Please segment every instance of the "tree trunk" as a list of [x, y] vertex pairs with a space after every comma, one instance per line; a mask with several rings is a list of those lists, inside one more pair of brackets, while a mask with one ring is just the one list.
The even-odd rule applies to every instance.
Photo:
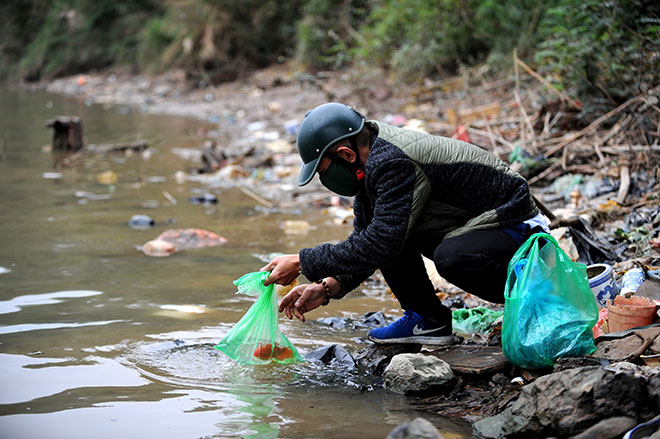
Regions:
[[52, 142], [53, 151], [65, 151], [76, 152], [82, 150], [84, 147], [84, 140], [83, 136], [82, 123], [79, 117], [71, 116], [56, 116], [55, 119], [47, 121], [46, 126], [53, 129], [53, 144]]

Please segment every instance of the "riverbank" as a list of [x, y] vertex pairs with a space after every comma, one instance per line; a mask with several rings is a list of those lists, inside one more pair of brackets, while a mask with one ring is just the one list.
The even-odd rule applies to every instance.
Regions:
[[[203, 88], [191, 87], [180, 74], [174, 73], [152, 78], [110, 73], [64, 78], [36, 86], [48, 91], [73, 96], [88, 104], [96, 103], [111, 106], [128, 106], [147, 112], [197, 118], [214, 126], [206, 135], [229, 153], [250, 146], [258, 151], [254, 154], [283, 154], [295, 158], [295, 127], [306, 110], [329, 100], [342, 100], [352, 95], [348, 93], [350, 89], [339, 75], [326, 77], [327, 87], [315, 79], [294, 74], [287, 68], [260, 72], [242, 81]], [[480, 108], [484, 113], [467, 128], [472, 140], [491, 149], [502, 157], [513, 151], [522, 130], [511, 118], [520, 108], [510, 96], [512, 81], [502, 81], [499, 85], [487, 84], [475, 91], [483, 94], [485, 89], [507, 97], [485, 109], [479, 96], [470, 94], [464, 89], [456, 91], [442, 90], [439, 84], [429, 84], [409, 94], [415, 98], [402, 98], [382, 85], [374, 84], [370, 89], [354, 91], [367, 110], [370, 118], [399, 117], [398, 123], [412, 127], [424, 127], [435, 133], [452, 135], [453, 127], [445, 117], [446, 103], [462, 94], [464, 118], [468, 108]], [[465, 375], [454, 389], [446, 395], [438, 395], [432, 400], [420, 401], [420, 406], [434, 412], [461, 417], [475, 421], [487, 416], [499, 414], [515, 405], [516, 398], [524, 388], [531, 392], [538, 387], [520, 387], [519, 383], [531, 385], [541, 377], [563, 372], [559, 369], [535, 373], [510, 367], [477, 378]], [[562, 415], [550, 416], [541, 430], [522, 430], [527, 433], [552, 432], [562, 437], [623, 412], [614, 409], [600, 413], [591, 413], [593, 424], [571, 421], [576, 427], [556, 431], [550, 428]], [[625, 416], [638, 421], [649, 415], [638, 409], [644, 401], [657, 405], [656, 388], [647, 384], [656, 379], [655, 372], [646, 374], [644, 398], [625, 411]], [[501, 121], [493, 138], [487, 135], [488, 127], [479, 123], [494, 124], [484, 115], [487, 110], [494, 112]], [[554, 197], [554, 204], [568, 205], [561, 189], [547, 193], [549, 198]], [[572, 376], [568, 381], [556, 381], [556, 389], [579, 380]], [[381, 111], [371, 108], [364, 95], [380, 105]], [[614, 364], [627, 358], [627, 354], [606, 360]], [[617, 221], [625, 221], [620, 217], [630, 214], [631, 210], [619, 210]], [[583, 207], [594, 205], [601, 200], [583, 201]], [[585, 363], [576, 363], [567, 368], [583, 368]], [[281, 149], [277, 152], [272, 149], [277, 141]], [[617, 275], [622, 275], [626, 268], [619, 268]], [[641, 375], [639, 371], [631, 369], [633, 375]], [[493, 395], [502, 396], [501, 400], [494, 399]], [[493, 345], [500, 343], [496, 336]], [[657, 210], [657, 203], [649, 206]], [[616, 208], [610, 215], [617, 216]], [[577, 400], [566, 400], [568, 405]], [[428, 118], [419, 117], [426, 112]], [[520, 376], [522, 380], [512, 381]]]
[[55, 79], [51, 81], [29, 84], [29, 88], [68, 95], [81, 100], [87, 104], [99, 104], [107, 106], [127, 107], [154, 114], [163, 114], [194, 118], [216, 125], [223, 134], [230, 134], [236, 138], [249, 135], [247, 125], [262, 122], [261, 130], [276, 129], [284, 136], [286, 121], [300, 118], [308, 109], [327, 100], [326, 95], [311, 84], [305, 85], [286, 64], [261, 71], [241, 80], [215, 86], [210, 83], [191, 84], [180, 70], [156, 76], [137, 76], [118, 71], [79, 75]]

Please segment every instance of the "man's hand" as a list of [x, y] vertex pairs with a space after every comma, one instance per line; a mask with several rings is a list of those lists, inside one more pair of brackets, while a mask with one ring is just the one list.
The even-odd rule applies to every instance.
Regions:
[[326, 295], [325, 289], [322, 284], [305, 284], [294, 287], [282, 300], [279, 307], [279, 312], [285, 312], [290, 320], [294, 316], [303, 322], [305, 321], [304, 314], [320, 306], [324, 302]]
[[260, 271], [271, 271], [270, 276], [264, 281], [264, 285], [267, 286], [273, 283], [284, 285], [288, 285], [298, 277], [300, 273], [300, 262], [298, 254], [291, 254], [287, 255], [282, 255], [275, 258], [268, 264], [260, 269]]

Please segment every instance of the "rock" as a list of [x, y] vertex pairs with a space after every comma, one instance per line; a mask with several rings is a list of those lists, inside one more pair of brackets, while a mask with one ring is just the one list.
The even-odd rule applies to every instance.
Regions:
[[567, 370], [539, 377], [534, 383], [524, 386], [517, 401], [498, 415], [476, 422], [473, 427], [476, 436], [483, 438], [495, 438], [503, 436], [546, 437], [553, 435], [563, 437], [579, 433], [604, 419], [623, 416], [635, 419], [645, 419], [658, 412], [660, 401], [660, 370], [651, 371], [629, 363], [624, 365], [619, 363], [617, 368], [593, 366]]
[[416, 353], [421, 351], [421, 345], [415, 344], [395, 344], [387, 345], [371, 344], [356, 354], [355, 358], [358, 363], [366, 372], [377, 375], [382, 375], [382, 374], [392, 358], [396, 355], [404, 353]]
[[355, 368], [356, 362], [348, 351], [340, 345], [334, 344], [329, 346], [324, 346], [306, 354], [305, 358], [310, 361], [321, 362], [326, 365], [337, 364], [346, 367]]
[[603, 366], [608, 364], [610, 362], [592, 357], [583, 357], [566, 357], [558, 358], [553, 368], [553, 372], [559, 372], [565, 370], [583, 367], [588, 366]]
[[422, 418], [417, 418], [410, 422], [406, 422], [394, 428], [387, 437], [387, 439], [442, 439], [444, 438], [436, 428], [435, 426], [428, 421]]
[[448, 363], [433, 356], [421, 354], [400, 354], [393, 357], [390, 363], [385, 370], [384, 375], [385, 387], [390, 391], [401, 394], [421, 393], [438, 388], [445, 388], [455, 383], [456, 377], [452, 371]]
[[155, 225], [155, 221], [149, 216], [140, 214], [136, 214], [131, 217], [128, 223], [131, 228], [139, 230], [145, 230]]
[[601, 421], [579, 434], [571, 437], [570, 439], [589, 439], [593, 438], [604, 439], [617, 439], [623, 436], [623, 434], [637, 425], [637, 421], [635, 419], [628, 417], [612, 417], [614, 418], [605, 419]]

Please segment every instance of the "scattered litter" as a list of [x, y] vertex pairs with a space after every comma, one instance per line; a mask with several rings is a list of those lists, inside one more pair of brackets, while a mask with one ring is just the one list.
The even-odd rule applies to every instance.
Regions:
[[155, 225], [155, 221], [149, 216], [140, 214], [136, 214], [131, 217], [128, 224], [131, 228], [139, 230], [145, 230], [150, 228]]
[[217, 204], [217, 198], [214, 194], [207, 193], [206, 194], [195, 196], [189, 198], [189, 202], [193, 204], [200, 204], [204, 205], [213, 204]]
[[199, 149], [187, 148], [171, 148], [171, 152], [175, 155], [183, 159], [188, 160], [197, 161], [201, 161], [202, 153]]
[[501, 321], [503, 315], [503, 311], [492, 310], [485, 307], [478, 307], [469, 309], [463, 308], [452, 311], [452, 327], [456, 333], [461, 334], [486, 333], [489, 332], [494, 324]]
[[420, 132], [427, 133], [426, 123], [422, 120], [418, 119], [410, 119], [404, 127], [404, 128]]
[[172, 205], [176, 205], [177, 203], [177, 201], [168, 191], [164, 190], [163, 189], [162, 194]]
[[256, 121], [258, 122], [253, 122], [248, 124], [247, 127], [248, 131], [255, 131], [262, 130], [265, 126], [265, 122], [261, 121]]
[[291, 143], [283, 139], [279, 139], [265, 144], [265, 148], [269, 151], [275, 153], [291, 153], [294, 149]]
[[292, 120], [287, 120], [284, 124], [284, 126], [286, 134], [291, 135], [297, 135], [299, 127], [300, 122], [296, 119], [290, 119]]
[[158, 201], [154, 200], [146, 200], [140, 205], [144, 208], [151, 209], [159, 208], [160, 204]]
[[187, 174], [183, 171], [176, 171], [174, 175], [175, 181], [179, 184], [180, 184], [184, 183], [187, 179]]
[[283, 229], [285, 234], [290, 235], [304, 235], [308, 233], [312, 229], [311, 225], [308, 221], [302, 220], [288, 220], [283, 223]]
[[392, 125], [401, 127], [406, 125], [408, 122], [407, 118], [405, 116], [398, 114], [388, 114], [390, 115], [386, 115], [383, 119], [384, 122]]
[[116, 172], [111, 170], [110, 170], [99, 173], [96, 177], [96, 181], [100, 184], [107, 185], [112, 185], [118, 182], [118, 176]]
[[92, 200], [96, 201], [101, 200], [106, 200], [112, 198], [113, 195], [111, 193], [105, 194], [95, 194], [90, 192], [82, 191], [77, 191], [73, 194], [82, 201]]
[[228, 242], [226, 239], [214, 233], [205, 230], [189, 228], [191, 229], [170, 229], [160, 234], [157, 238], [142, 245], [141, 249], [147, 256], [158, 257], [166, 257], [178, 251], [195, 248], [215, 247], [224, 245]]
[[621, 280], [621, 290], [620, 294], [625, 297], [629, 297], [635, 293], [644, 281], [646, 277], [644, 270], [638, 267], [636, 267], [627, 271], [623, 276]]

